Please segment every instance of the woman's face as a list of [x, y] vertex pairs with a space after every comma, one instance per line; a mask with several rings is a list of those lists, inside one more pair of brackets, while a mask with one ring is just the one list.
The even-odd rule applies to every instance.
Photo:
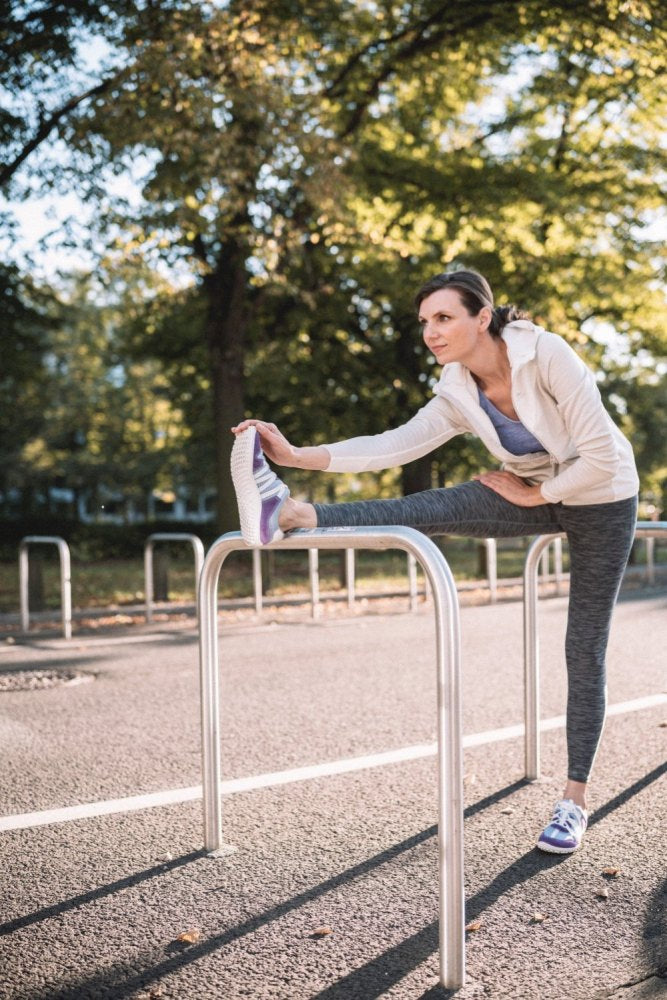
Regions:
[[479, 348], [490, 322], [490, 310], [484, 307], [478, 315], [471, 317], [455, 289], [444, 288], [433, 293], [421, 302], [419, 310], [419, 321], [421, 325], [425, 344], [434, 355], [438, 363], [443, 365], [453, 361], [465, 362]]

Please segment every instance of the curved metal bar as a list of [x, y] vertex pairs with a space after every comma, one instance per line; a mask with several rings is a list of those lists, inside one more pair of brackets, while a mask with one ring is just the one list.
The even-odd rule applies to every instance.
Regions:
[[58, 547], [60, 568], [61, 609], [63, 636], [67, 639], [71, 639], [72, 621], [71, 584], [71, 571], [70, 550], [65, 540], [57, 536], [25, 536], [21, 541], [19, 547], [19, 582], [21, 629], [26, 633], [29, 629], [29, 607], [28, 590], [29, 568], [28, 545], [33, 544], [54, 544]]
[[159, 541], [185, 541], [190, 542], [194, 550], [195, 566], [195, 585], [196, 591], [205, 557], [205, 550], [202, 542], [196, 535], [187, 533], [154, 533], [147, 538], [144, 549], [145, 601], [145, 615], [147, 623], [151, 623], [153, 619], [154, 587], [153, 562], [153, 551], [155, 543]]
[[[563, 533], [538, 536], [528, 549], [524, 569], [524, 603], [523, 612], [524, 634], [524, 695], [525, 717], [525, 777], [530, 780], [537, 780], [540, 776], [539, 681], [539, 642], [537, 626], [538, 588], [538, 567], [541, 554], [552, 542], [567, 536]], [[636, 524], [635, 538], [647, 538], [667, 535], [667, 522], [641, 521]]]
[[[265, 547], [277, 549], [397, 548], [413, 554], [421, 565], [432, 589], [436, 620], [439, 856], [439, 938], [441, 983], [446, 989], [463, 986], [465, 976], [464, 889], [463, 876], [463, 802], [461, 712], [460, 637], [457, 591], [451, 572], [444, 557], [433, 541], [410, 527], [369, 527], [359, 528], [299, 530]], [[199, 583], [201, 708], [202, 716], [202, 771], [205, 848], [212, 853], [225, 852], [222, 836], [219, 694], [219, 664], [217, 622], [217, 586], [222, 565], [229, 552], [247, 548], [238, 532], [219, 537], [206, 556]]]

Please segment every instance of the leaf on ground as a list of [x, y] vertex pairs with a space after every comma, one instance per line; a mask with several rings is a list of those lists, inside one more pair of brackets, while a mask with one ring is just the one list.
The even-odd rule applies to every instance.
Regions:
[[609, 898], [609, 892], [606, 886], [602, 886], [597, 889], [595, 894], [597, 898], [601, 899], [605, 899]]
[[329, 935], [333, 933], [333, 929], [329, 926], [322, 926], [317, 928], [312, 932], [311, 937], [316, 938], [324, 937]]
[[202, 935], [200, 929], [193, 928], [178, 935], [176, 940], [183, 943], [192, 944], [196, 943], [201, 939]]
[[538, 911], [538, 912], [533, 913], [531, 918], [531, 922], [535, 924], [542, 923], [548, 919], [548, 914], [543, 913]]
[[[664, 722], [659, 723], [659, 728], [667, 728], [667, 721], [662, 721]], [[7, 641], [9, 641], [8, 639]]]
[[603, 875], [613, 878], [617, 878], [621, 873], [621, 868], [610, 866], [606, 867], [601, 871]]
[[502, 809], [501, 812], [504, 815], [509, 815], [513, 814], [514, 810], [513, 808], [509, 807]]
[[480, 919], [476, 920], [473, 920], [465, 926], [465, 932], [476, 932], [481, 928], [483, 921]]

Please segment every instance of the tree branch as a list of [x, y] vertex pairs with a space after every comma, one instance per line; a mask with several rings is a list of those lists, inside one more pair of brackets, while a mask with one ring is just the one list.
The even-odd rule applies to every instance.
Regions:
[[[447, 38], [456, 37], [460, 32], [484, 26], [495, 14], [499, 5], [492, 0], [490, 5], [457, 23], [449, 19], [442, 23], [444, 15], [449, 11], [445, 5], [416, 27], [410, 39], [393, 53], [389, 53], [373, 79], [368, 81], [363, 100], [358, 101], [339, 137], [343, 139], [349, 137], [360, 125], [369, 106], [377, 97], [381, 85], [405, 63], [415, 55], [427, 52]], [[404, 36], [407, 32], [401, 32], [383, 41], [387, 43]], [[351, 62], [359, 58], [372, 46], [366, 46], [366, 49], [352, 57]], [[440, 26], [425, 38], [428, 31], [436, 25]]]
[[47, 138], [60, 121], [85, 101], [106, 92], [110, 87], [120, 79], [124, 72], [122, 70], [81, 94], [71, 98], [47, 118], [41, 122], [33, 137], [27, 142], [15, 158], [11, 162], [0, 167], [0, 187], [4, 187], [11, 179], [32, 152], [36, 150]]

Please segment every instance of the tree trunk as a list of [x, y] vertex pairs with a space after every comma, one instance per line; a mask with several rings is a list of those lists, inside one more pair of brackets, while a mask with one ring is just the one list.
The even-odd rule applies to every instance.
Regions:
[[402, 468], [401, 477], [402, 488], [404, 496], [418, 492], [431, 489], [432, 485], [432, 459], [431, 455], [426, 455], [421, 458], [409, 463]]
[[233, 440], [230, 428], [244, 417], [243, 367], [247, 316], [245, 255], [242, 248], [235, 242], [230, 242], [223, 248], [214, 271], [205, 278], [208, 300], [207, 337], [209, 352], [212, 393], [215, 460], [215, 482], [217, 494], [216, 526], [221, 533], [239, 529], [237, 506], [230, 473], [230, 459]]

